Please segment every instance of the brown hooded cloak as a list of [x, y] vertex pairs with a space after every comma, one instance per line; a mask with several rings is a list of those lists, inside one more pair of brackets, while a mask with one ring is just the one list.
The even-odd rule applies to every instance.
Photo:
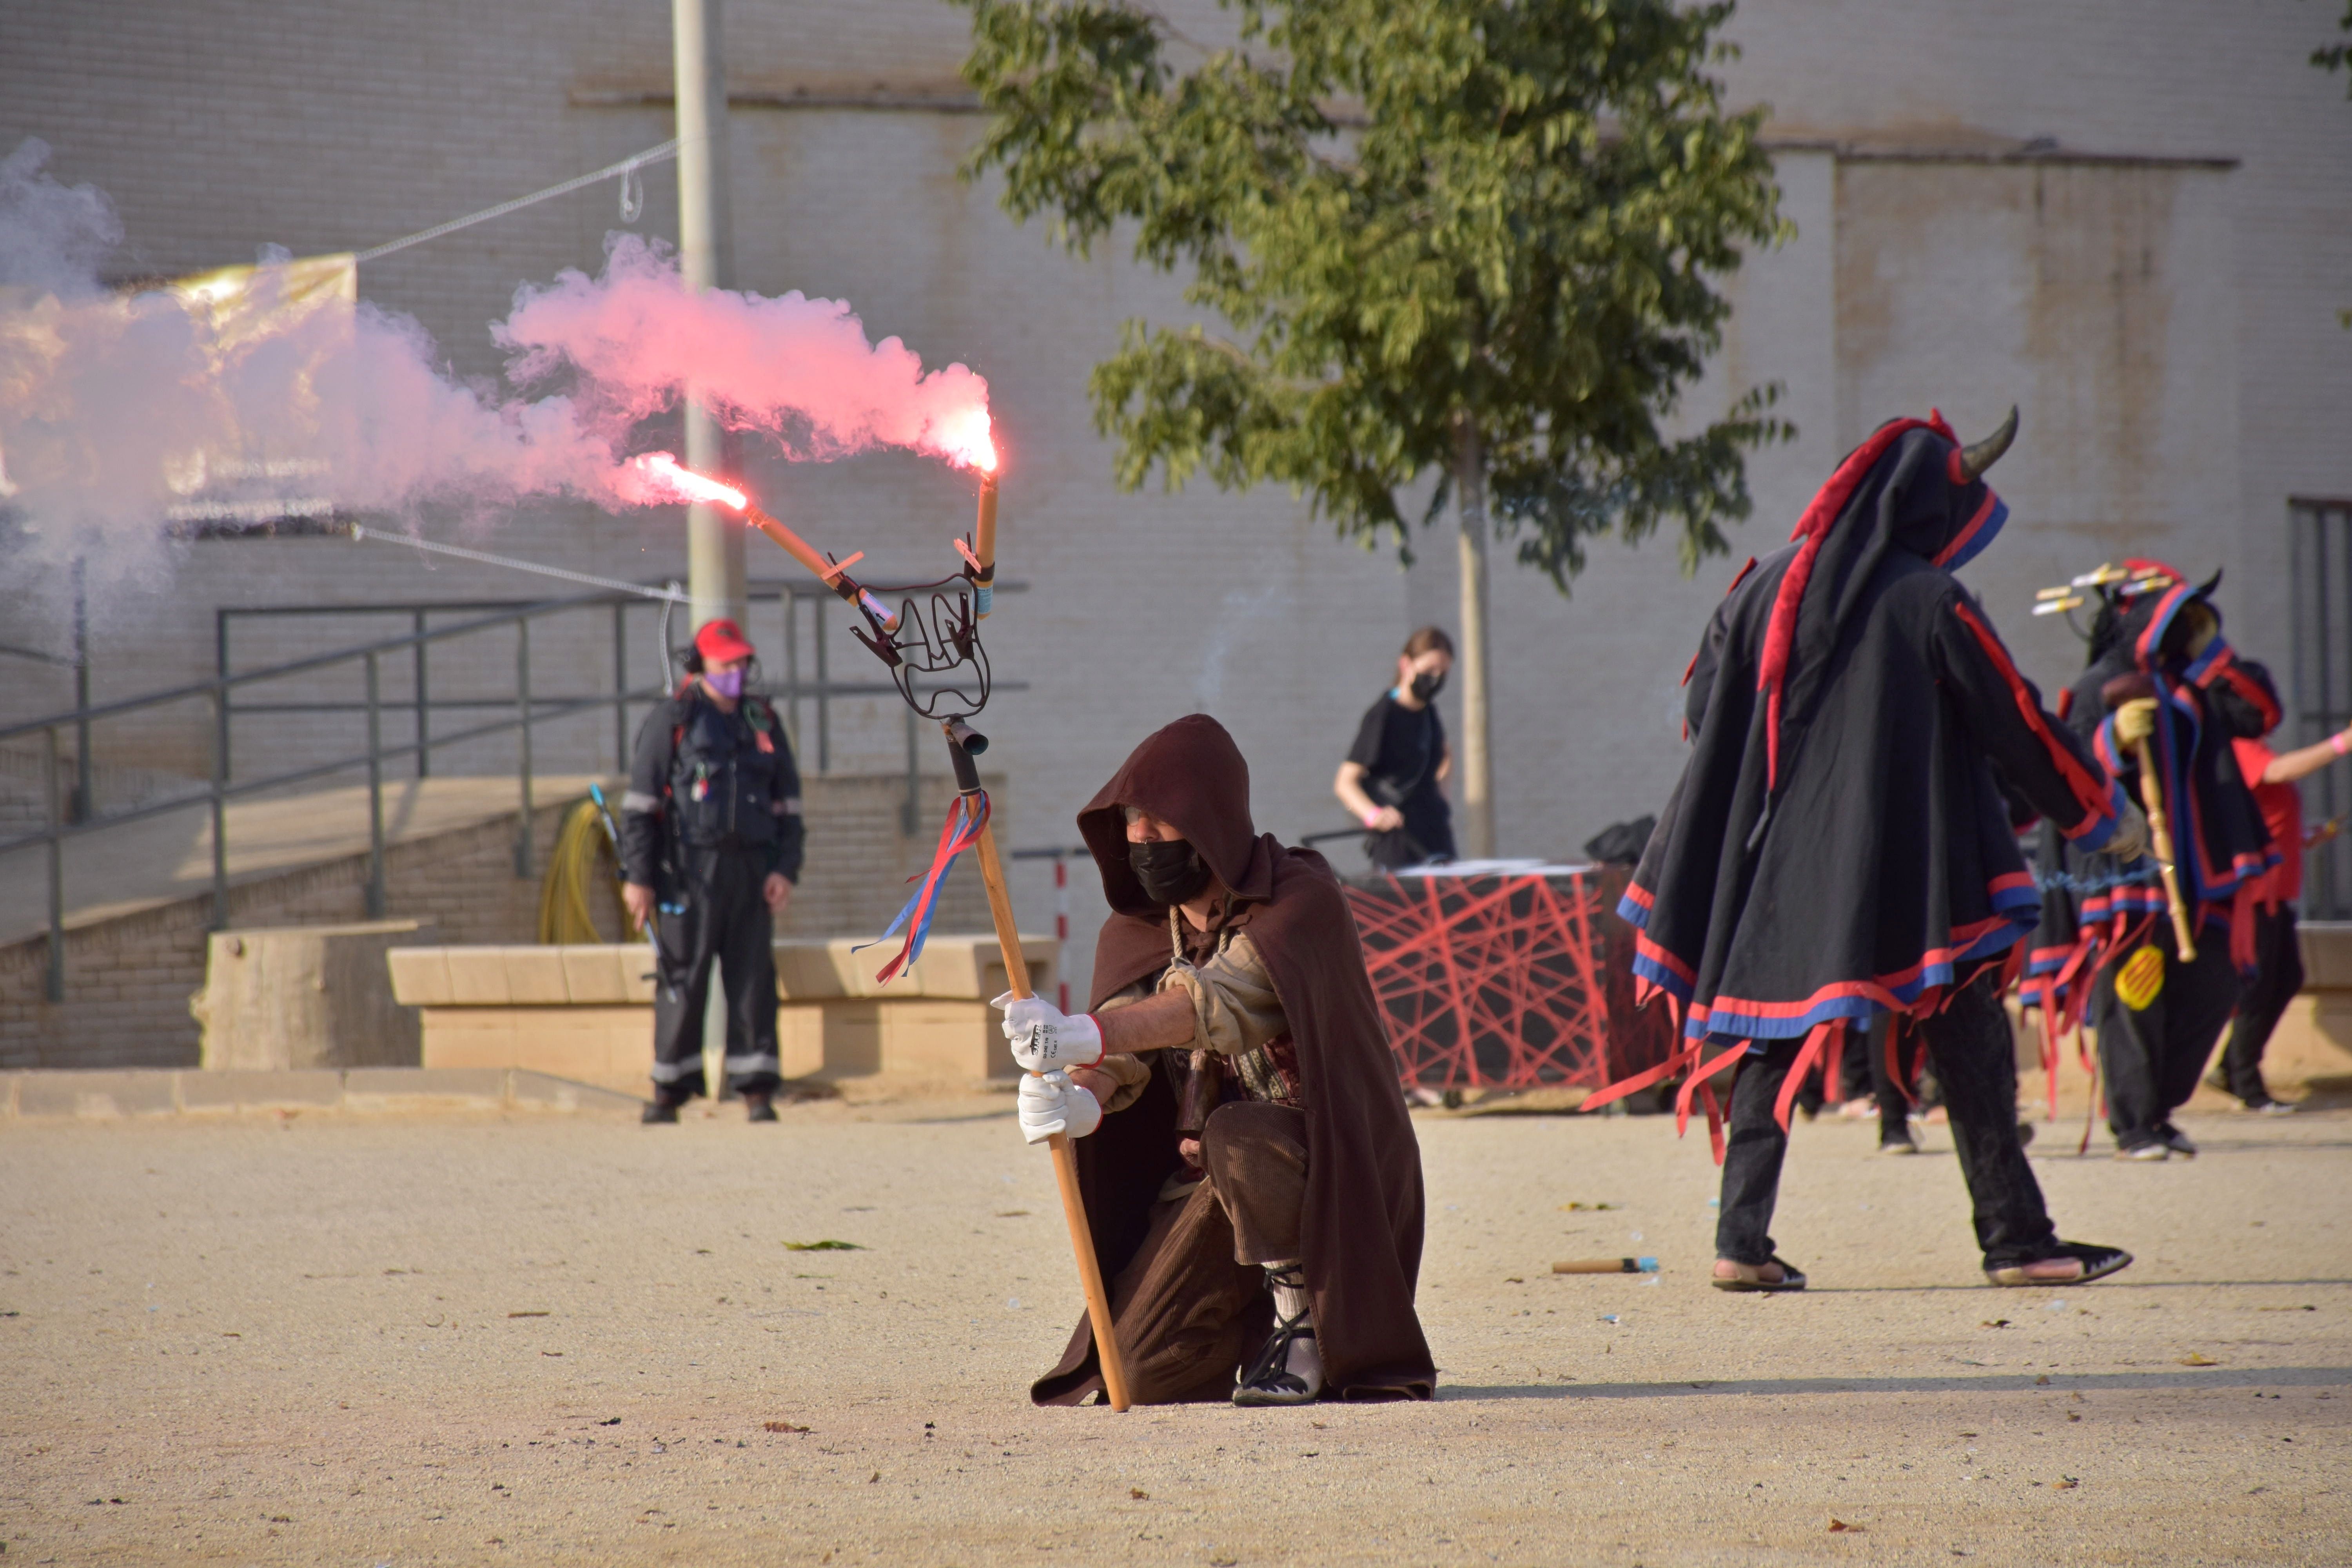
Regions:
[[[1090, 1008], [1170, 963], [1167, 910], [1148, 900], [1128, 864], [1124, 807], [1133, 805], [1179, 828], [1228, 889], [1276, 988], [1295, 1043], [1308, 1152], [1302, 1227], [1304, 1260], [1328, 1398], [1428, 1398], [1435, 1372], [1413, 1305], [1424, 1219], [1420, 1154], [1343, 890], [1323, 858], [1253, 833], [1246, 763], [1228, 732], [1210, 716], [1194, 714], [1147, 738], [1076, 818], [1113, 910], [1097, 940]], [[1129, 1367], [1139, 1396], [1158, 1387], [1160, 1398], [1223, 1398], [1269, 1331], [1272, 1313], [1258, 1268], [1234, 1263], [1231, 1236], [1192, 1205], [1181, 1216], [1153, 1213], [1163, 1183], [1179, 1166], [1175, 1098], [1159, 1073], [1142, 1097], [1073, 1145], [1097, 1256], [1118, 1312], [1148, 1277], [1176, 1267], [1198, 1271], [1203, 1288], [1176, 1323], [1135, 1325], [1164, 1359], [1182, 1357], [1184, 1366]], [[1038, 1404], [1076, 1404], [1101, 1384], [1091, 1327], [1082, 1316], [1061, 1363], [1032, 1388]]]

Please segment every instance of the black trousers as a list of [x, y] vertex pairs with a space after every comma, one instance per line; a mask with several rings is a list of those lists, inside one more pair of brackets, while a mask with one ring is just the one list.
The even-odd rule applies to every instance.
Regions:
[[2158, 919], [2147, 938], [2164, 955], [2164, 983], [2145, 1010], [2127, 1007], [2116, 994], [2116, 978], [2131, 955], [2123, 953], [2099, 972], [2091, 998], [2090, 1019], [2095, 1034], [2111, 1129], [2119, 1148], [2132, 1148], [2157, 1141], [2157, 1129], [2168, 1124], [2173, 1110], [2189, 1100], [2238, 1000], [2240, 981], [2230, 956], [2228, 932], [2221, 924], [2210, 924], [2199, 934], [2195, 962], [2180, 962], [2169, 919]]
[[[2058, 1241], [2039, 1186], [2017, 1135], [2017, 1075], [2011, 1031], [1988, 968], [1958, 989], [1942, 1012], [1913, 1025], [1944, 1090], [1960, 1168], [1971, 1197], [1977, 1239], [1988, 1269], [2054, 1257]], [[1742, 1058], [1732, 1091], [1717, 1241], [1718, 1258], [1758, 1266], [1772, 1259], [1777, 1247], [1769, 1234], [1788, 1139], [1773, 1114], [1779, 1093], [1802, 1041], [1773, 1041], [1763, 1055]]]
[[712, 960], [719, 963], [727, 1020], [725, 1069], [729, 1085], [739, 1094], [772, 1094], [781, 1081], [776, 1026], [778, 996], [772, 953], [772, 915], [764, 898], [767, 857], [761, 849], [681, 848], [682, 887], [674, 900], [685, 909], [661, 913], [658, 922], [653, 1079], [656, 1098], [677, 1104], [706, 1092], [701, 1042]]
[[2241, 985], [2235, 1016], [2222, 1060], [2229, 1090], [2247, 1104], [2260, 1104], [2270, 1098], [2259, 1068], [2268, 1040], [2283, 1013], [2302, 986], [2305, 979], [2294, 910], [2284, 905], [2255, 913], [2258, 973]]

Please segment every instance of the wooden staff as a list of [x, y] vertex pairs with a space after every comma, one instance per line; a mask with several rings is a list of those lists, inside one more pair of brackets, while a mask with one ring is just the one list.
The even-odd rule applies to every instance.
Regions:
[[1654, 1258], [1584, 1258], [1556, 1261], [1551, 1266], [1552, 1274], [1602, 1274], [1653, 1273], [1659, 1271], [1658, 1260]]
[[2142, 801], [2175, 934], [2179, 957], [2184, 963], [2193, 963], [2197, 957], [2190, 919], [2178, 882], [2174, 847], [2149, 739], [2144, 737], [2133, 744], [2137, 763]]
[[[1074, 1152], [1066, 1134], [1055, 1133], [1048, 1142], [1096, 1343], [1106, 1393], [1114, 1410], [1124, 1412], [1130, 1407], [1129, 1386], [1115, 1333], [1108, 1293], [1103, 1279], [1081, 1194]], [[1017, 999], [1034, 995], [992, 825], [982, 825], [974, 847], [1011, 990]], [[945, 728], [958, 786], [969, 811], [977, 811], [982, 792], [977, 771], [957, 731], [962, 726], [952, 721]]]

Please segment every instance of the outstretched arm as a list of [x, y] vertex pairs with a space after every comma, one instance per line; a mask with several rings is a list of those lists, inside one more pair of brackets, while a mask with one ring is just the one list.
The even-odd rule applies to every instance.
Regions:
[[2319, 771], [2333, 762], [2352, 753], [2352, 726], [2315, 745], [2274, 756], [2255, 783], [2279, 784], [2293, 783]]

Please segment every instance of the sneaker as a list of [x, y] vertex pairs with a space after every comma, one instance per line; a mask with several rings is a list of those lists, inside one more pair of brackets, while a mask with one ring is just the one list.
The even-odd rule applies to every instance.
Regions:
[[660, 1124], [677, 1124], [679, 1120], [677, 1105], [660, 1100], [656, 1100], [646, 1104], [641, 1114], [641, 1123], [648, 1125]]
[[2160, 1124], [2155, 1131], [2160, 1142], [2172, 1152], [2184, 1158], [2194, 1159], [2197, 1154], [2197, 1149], [2193, 1142], [2176, 1127], [2168, 1123]]
[[2113, 1156], [2119, 1161], [2162, 1162], [2169, 1157], [2171, 1151], [2164, 1142], [2153, 1141], [2134, 1145], [2119, 1146]]
[[2244, 1108], [2248, 1112], [2262, 1115], [2283, 1115], [2295, 1112], [2298, 1108], [2294, 1103], [2282, 1101], [2265, 1097], [2262, 1100], [2245, 1102]]
[[2088, 1283], [2122, 1270], [2133, 1262], [2132, 1255], [2123, 1249], [2101, 1246], [2061, 1241], [2047, 1262], [2070, 1258], [2081, 1264], [2081, 1270], [2071, 1279], [2036, 1279], [2029, 1271], [2032, 1265], [2014, 1264], [1988, 1268], [1985, 1271], [1990, 1281], [1998, 1287], [2052, 1287]]
[[1920, 1152], [1919, 1146], [1906, 1131], [1901, 1137], [1883, 1139], [1878, 1146], [1877, 1152], [1882, 1155], [1915, 1155]]
[[753, 1123], [774, 1122], [780, 1120], [770, 1097], [766, 1095], [746, 1094], [744, 1098], [747, 1108], [747, 1121]]

